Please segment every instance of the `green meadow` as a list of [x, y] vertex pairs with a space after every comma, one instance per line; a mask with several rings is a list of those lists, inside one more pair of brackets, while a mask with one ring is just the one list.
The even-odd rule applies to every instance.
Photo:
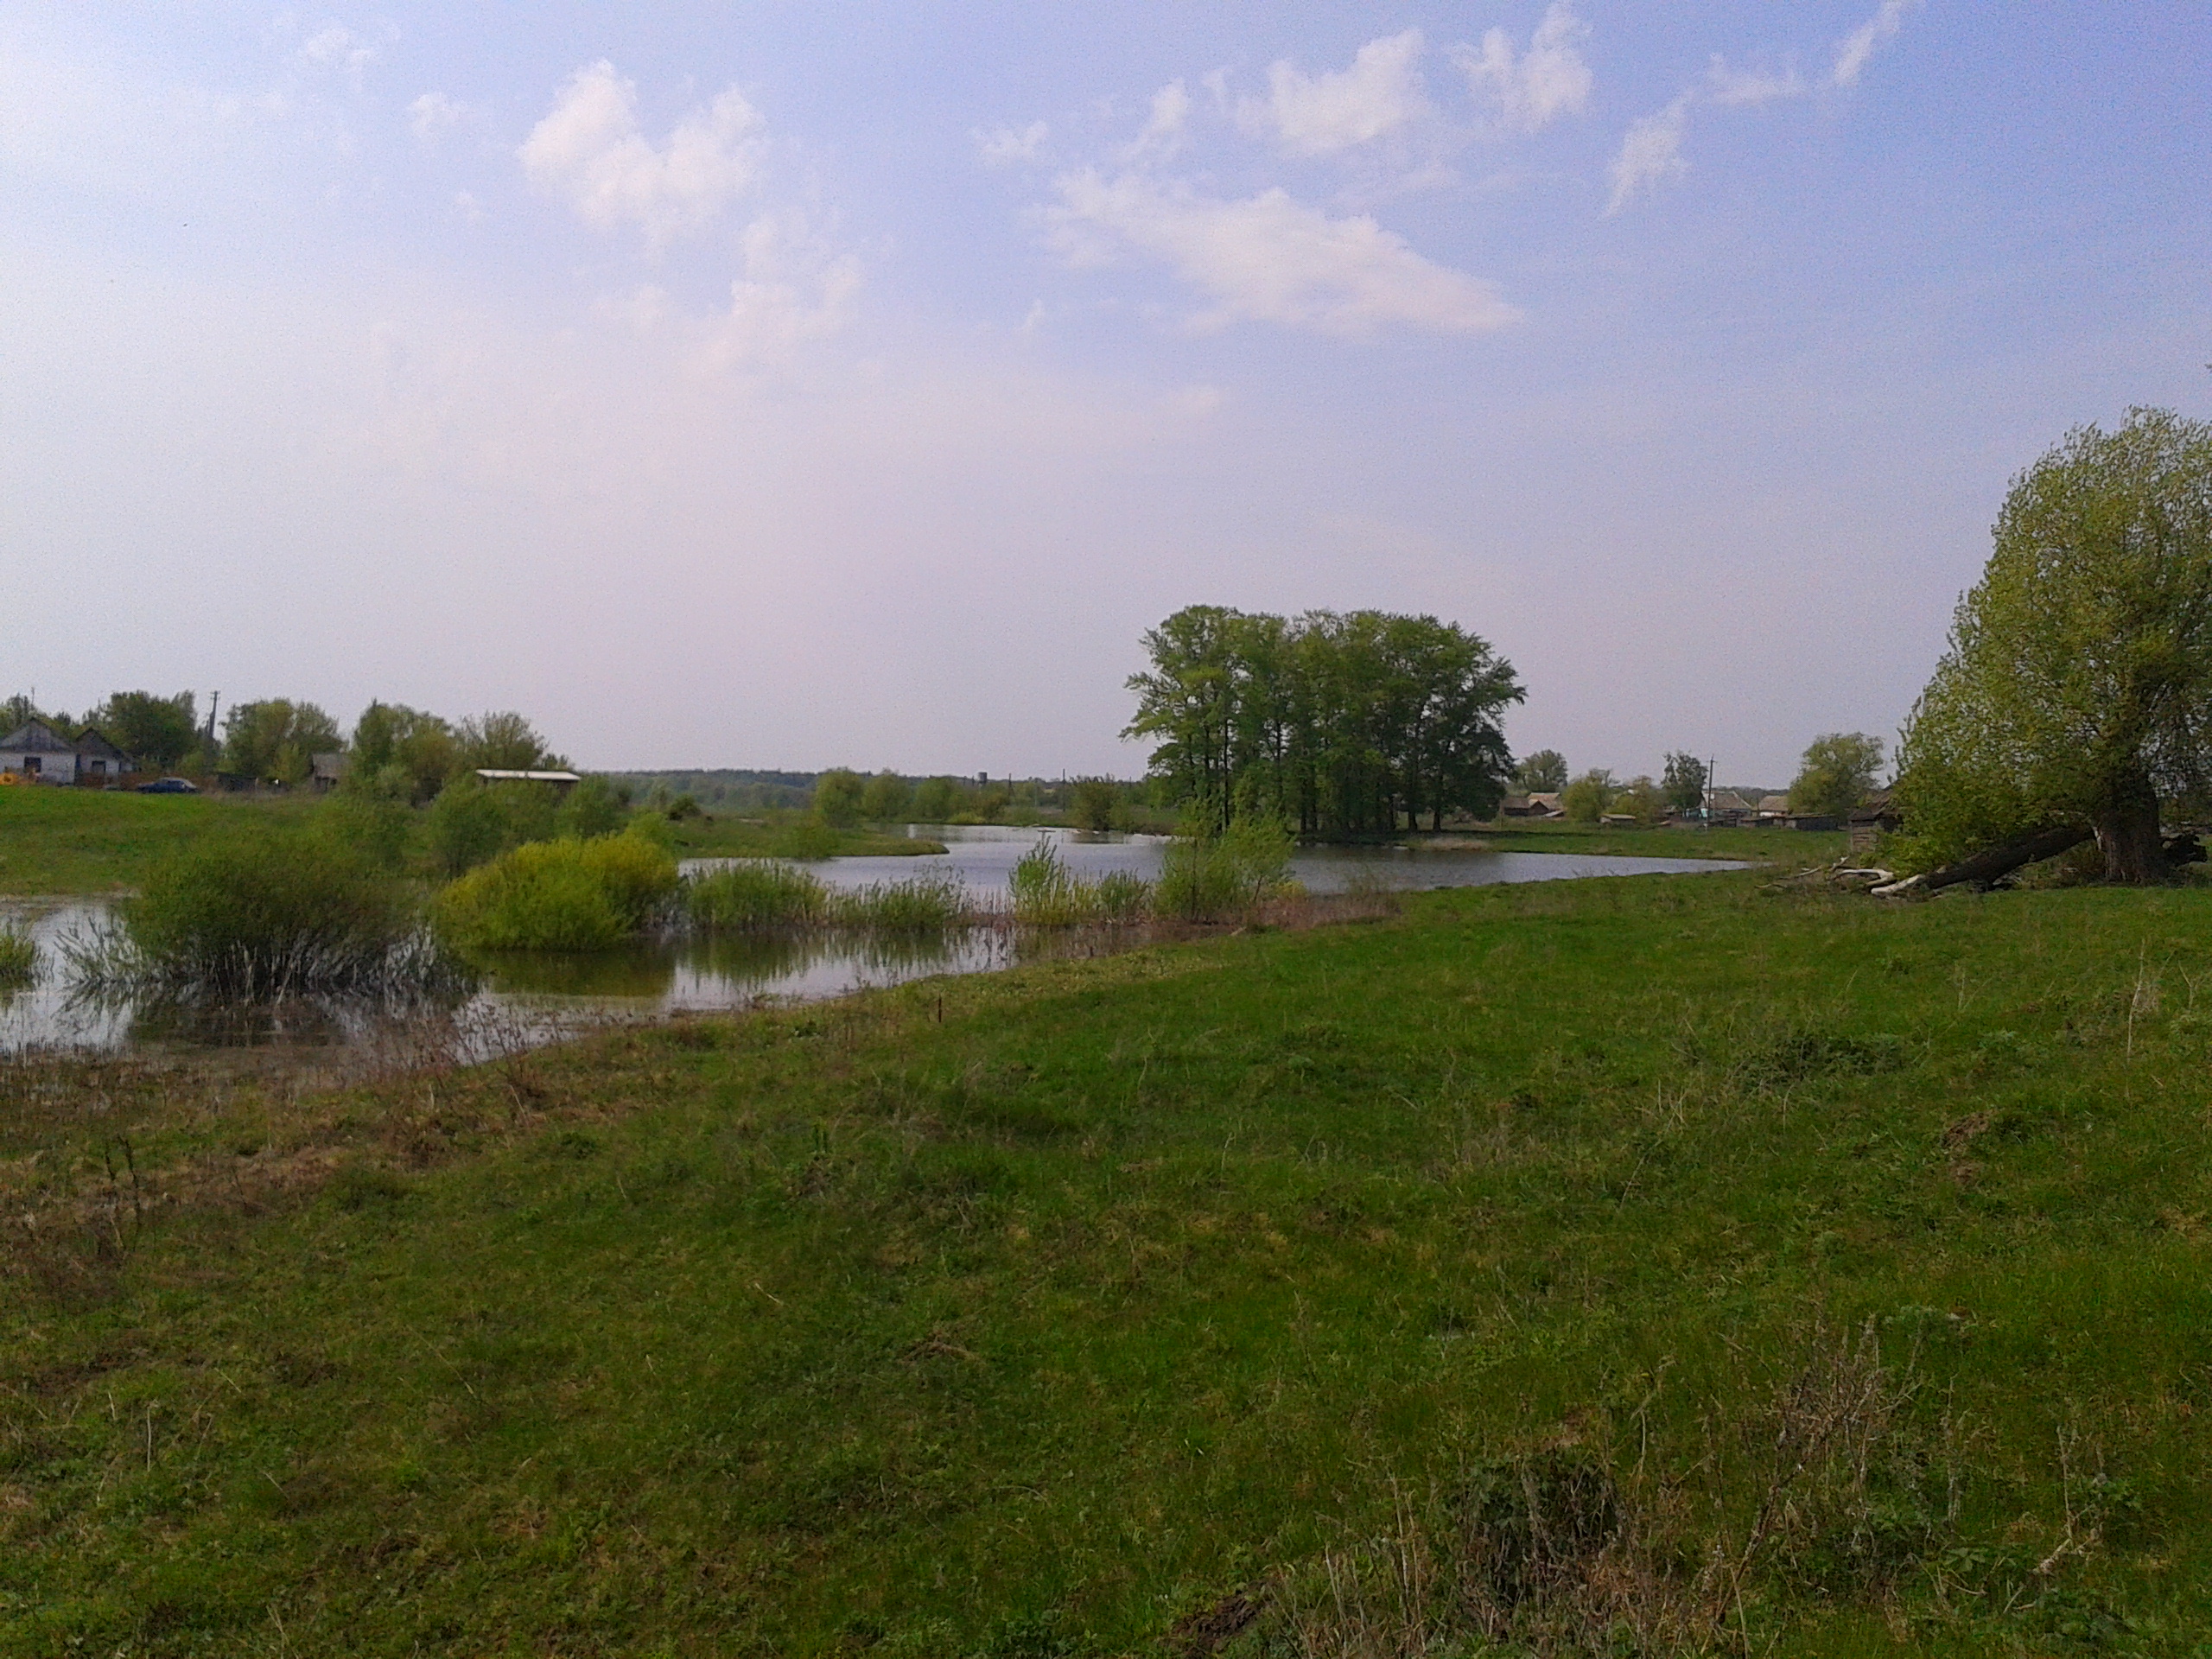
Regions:
[[2199, 1655], [2212, 1622], [2212, 1501], [2202, 1478], [2212, 1420], [2212, 893], [2088, 888], [1892, 904], [1789, 890], [1754, 871], [1423, 893], [1380, 922], [1234, 934], [733, 1019], [700, 1019], [336, 1090], [165, 1072], [150, 1062], [11, 1062], [0, 1075], [0, 1654], [1378, 1655], [1626, 1653]]
[[151, 867], [212, 830], [266, 818], [294, 822], [313, 808], [312, 798], [250, 799], [214, 794], [148, 796], [131, 791], [18, 786], [0, 788], [0, 897], [106, 893], [136, 889]]

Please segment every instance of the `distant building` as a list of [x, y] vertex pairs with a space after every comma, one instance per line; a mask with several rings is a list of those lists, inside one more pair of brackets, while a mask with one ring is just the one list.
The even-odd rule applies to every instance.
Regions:
[[1755, 811], [1756, 822], [1762, 823], [1774, 823], [1782, 822], [1791, 817], [1787, 794], [1770, 793], [1762, 797], [1757, 805]]
[[474, 774], [485, 784], [519, 782], [547, 785], [563, 796], [582, 780], [581, 775], [570, 771], [551, 771], [478, 768]]
[[32, 720], [0, 740], [0, 772], [14, 772], [25, 780], [68, 785], [88, 780], [118, 778], [135, 770], [131, 759], [96, 730], [89, 729], [77, 739], [65, 739], [42, 721]]
[[1708, 823], [1719, 824], [1739, 824], [1755, 820], [1757, 809], [1735, 791], [1709, 791], [1704, 796], [1704, 811]]
[[1858, 855], [1872, 852], [1880, 835], [1895, 832], [1902, 828], [1903, 818], [1893, 802], [1890, 790], [1875, 791], [1860, 805], [1851, 810], [1847, 817], [1852, 854]]
[[1558, 792], [1546, 791], [1526, 794], [1510, 794], [1504, 798], [1500, 809], [1501, 816], [1507, 818], [1537, 819], [1556, 818], [1564, 816]]
[[335, 788], [343, 779], [348, 768], [348, 757], [341, 752], [327, 752], [310, 756], [310, 782], [315, 790], [325, 792]]

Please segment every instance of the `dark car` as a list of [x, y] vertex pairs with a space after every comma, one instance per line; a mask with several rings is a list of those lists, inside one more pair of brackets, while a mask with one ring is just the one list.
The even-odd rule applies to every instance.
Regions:
[[169, 777], [137, 785], [137, 792], [168, 794], [199, 793], [197, 786], [185, 779]]

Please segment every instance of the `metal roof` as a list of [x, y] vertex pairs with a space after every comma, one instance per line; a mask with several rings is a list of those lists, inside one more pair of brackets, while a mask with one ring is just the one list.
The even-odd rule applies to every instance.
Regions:
[[570, 771], [534, 771], [477, 768], [474, 774], [486, 782], [522, 781], [577, 784], [582, 781], [581, 775]]
[[42, 721], [32, 720], [0, 740], [0, 749], [13, 752], [73, 753], [77, 752], [73, 744], [60, 737]]

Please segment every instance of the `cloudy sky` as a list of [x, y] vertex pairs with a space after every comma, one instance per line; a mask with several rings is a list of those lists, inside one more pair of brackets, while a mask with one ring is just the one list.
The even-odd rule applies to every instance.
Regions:
[[2212, 11], [2197, 3], [1967, 5], [1954, 0], [1421, 4], [481, 4], [272, 11], [205, 3], [0, 6], [0, 563], [10, 601], [0, 679], [69, 708], [123, 686], [314, 698], [347, 720], [373, 696], [449, 712], [521, 708], [582, 763], [1135, 772], [1142, 753], [1117, 742], [1142, 629], [1183, 604], [1430, 611], [1491, 639], [1529, 684], [1510, 740], [1633, 773], [1677, 746], [1717, 755], [1728, 778], [1780, 783], [1816, 732], [1895, 729], [1929, 671], [2010, 476], [2071, 427], [2151, 402], [2212, 414], [2206, 94]]

